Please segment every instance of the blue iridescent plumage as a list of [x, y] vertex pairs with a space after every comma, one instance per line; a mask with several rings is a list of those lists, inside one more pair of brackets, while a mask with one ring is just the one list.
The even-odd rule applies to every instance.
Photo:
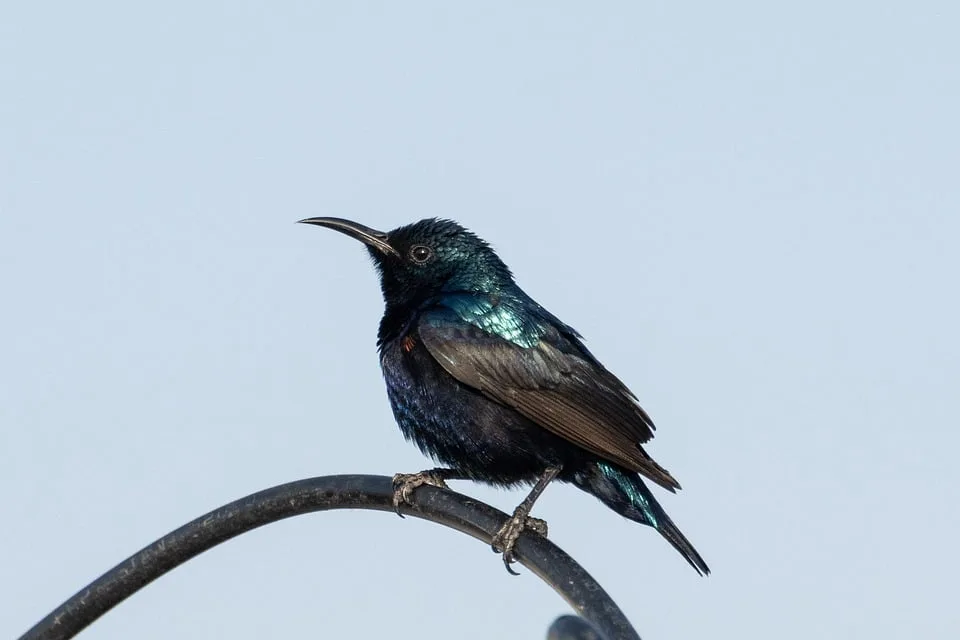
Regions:
[[654, 424], [637, 402], [635, 396], [586, 349], [577, 333], [538, 304], [517, 286], [509, 269], [485, 242], [453, 221], [429, 219], [384, 233], [338, 218], [314, 218], [303, 221], [332, 228], [365, 242], [378, 270], [386, 309], [377, 335], [381, 364], [391, 406], [402, 433], [426, 454], [448, 467], [419, 474], [398, 476], [398, 501], [420, 483], [443, 483], [443, 479], [466, 478], [503, 486], [534, 484], [533, 490], [493, 541], [508, 566], [513, 559], [513, 544], [521, 531], [540, 522], [528, 517], [535, 500], [553, 478], [576, 485], [625, 517], [650, 526], [662, 534], [700, 574], [710, 573], [707, 565], [654, 498], [641, 476], [671, 491], [680, 488], [676, 480], [647, 454], [642, 445], [653, 437]]

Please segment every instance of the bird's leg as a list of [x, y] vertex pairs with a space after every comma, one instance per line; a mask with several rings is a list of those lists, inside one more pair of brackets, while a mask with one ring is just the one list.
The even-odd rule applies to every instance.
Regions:
[[502, 553], [503, 561], [508, 572], [514, 575], [520, 575], [510, 567], [516, 560], [513, 549], [523, 530], [528, 529], [544, 537], [547, 537], [547, 523], [543, 520], [530, 517], [529, 514], [534, 504], [546, 487], [561, 472], [561, 466], [547, 468], [528, 495], [514, 511], [512, 516], [498, 531], [492, 538], [492, 547], [494, 552]]
[[399, 473], [394, 475], [392, 481], [394, 490], [393, 497], [393, 505], [397, 514], [403, 517], [400, 508], [401, 504], [412, 504], [411, 499], [415, 489], [424, 485], [430, 485], [442, 488], [448, 488], [445, 481], [451, 479], [466, 479], [463, 474], [455, 470], [447, 468], [435, 468], [412, 474], [405, 474]]

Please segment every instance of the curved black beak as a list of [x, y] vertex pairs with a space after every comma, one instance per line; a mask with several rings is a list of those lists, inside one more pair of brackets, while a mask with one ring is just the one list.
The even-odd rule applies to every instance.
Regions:
[[331, 217], [316, 217], [297, 221], [301, 223], [310, 224], [331, 228], [362, 242], [367, 245], [375, 248], [383, 253], [399, 257], [399, 253], [387, 242], [387, 234], [346, 219]]

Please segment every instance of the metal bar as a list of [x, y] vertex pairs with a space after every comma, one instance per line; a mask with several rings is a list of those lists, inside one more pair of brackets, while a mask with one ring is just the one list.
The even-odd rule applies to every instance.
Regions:
[[[149, 583], [181, 564], [224, 541], [261, 526], [300, 514], [333, 509], [366, 509], [393, 512], [391, 479], [383, 476], [359, 475], [342, 475], [311, 478], [281, 485], [252, 494], [214, 510], [177, 529], [144, 548], [108, 571], [62, 604], [22, 636], [21, 640], [65, 640], [74, 636], [110, 609]], [[526, 533], [518, 540], [516, 555], [520, 563], [546, 582], [566, 600], [578, 614], [589, 620], [610, 640], [640, 640], [638, 635], [622, 612], [594, 579], [568, 555], [545, 538]], [[400, 507], [404, 514], [439, 523], [467, 534], [488, 544], [508, 516], [495, 508], [452, 491], [424, 485], [415, 492], [413, 504]]]

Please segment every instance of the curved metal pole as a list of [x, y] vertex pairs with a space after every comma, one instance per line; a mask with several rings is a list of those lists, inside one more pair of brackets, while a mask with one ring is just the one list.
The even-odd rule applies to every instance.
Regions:
[[[218, 544], [252, 529], [295, 515], [332, 509], [368, 509], [392, 512], [392, 480], [383, 476], [361, 475], [342, 475], [311, 478], [281, 485], [255, 493], [209, 512], [152, 543], [116, 566], [62, 604], [22, 636], [20, 640], [63, 640], [71, 638], [114, 606], [165, 573]], [[638, 635], [622, 612], [594, 579], [568, 555], [545, 538], [524, 533], [519, 540], [516, 549], [518, 561], [551, 586], [581, 615], [592, 622], [610, 640], [640, 640]], [[489, 544], [493, 535], [507, 519], [506, 514], [488, 505], [452, 491], [425, 486], [414, 492], [414, 504], [400, 508], [404, 514], [436, 522], [460, 531]]]

